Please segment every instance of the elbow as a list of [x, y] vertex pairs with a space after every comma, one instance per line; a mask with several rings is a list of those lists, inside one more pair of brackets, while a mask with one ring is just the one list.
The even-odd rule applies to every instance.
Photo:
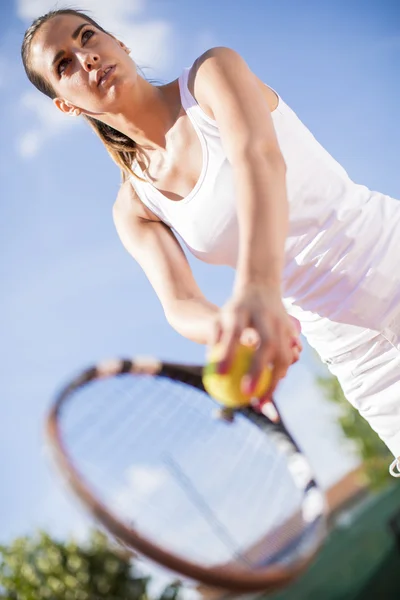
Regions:
[[175, 310], [167, 309], [169, 310], [164, 310], [164, 314], [167, 322], [172, 329], [177, 333], [182, 336], [192, 341], [198, 341], [195, 338], [194, 340], [190, 334], [187, 330], [187, 325], [185, 328], [185, 320], [179, 317], [179, 313]]
[[177, 331], [176, 309], [174, 309], [173, 305], [169, 305], [167, 306], [163, 306], [164, 315], [167, 322], [171, 327]]
[[175, 314], [173, 312], [164, 310], [164, 314], [167, 322], [176, 332], [181, 333], [179, 330], [179, 326], [178, 326]]
[[184, 307], [182, 307], [179, 300], [170, 303], [166, 306], [163, 306], [164, 314], [165, 318], [167, 322], [176, 332], [185, 337], [187, 337], [184, 332], [185, 328], [184, 324], [185, 320], [184, 315]]

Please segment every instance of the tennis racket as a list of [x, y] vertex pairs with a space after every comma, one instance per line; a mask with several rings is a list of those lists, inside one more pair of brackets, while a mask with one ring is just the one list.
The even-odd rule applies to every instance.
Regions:
[[[153, 561], [188, 578], [209, 586], [240, 592], [277, 589], [289, 583], [307, 568], [321, 545], [326, 529], [324, 497], [312, 474], [311, 468], [271, 403], [265, 406], [262, 412], [249, 406], [231, 413], [221, 408], [215, 419], [216, 402], [205, 392], [202, 382], [202, 367], [139, 358], [131, 360], [107, 360], [81, 372], [64, 387], [55, 399], [47, 417], [46, 428], [47, 438], [58, 467], [72, 490], [98, 522], [115, 538]], [[268, 409], [274, 411], [273, 419], [268, 417]]]

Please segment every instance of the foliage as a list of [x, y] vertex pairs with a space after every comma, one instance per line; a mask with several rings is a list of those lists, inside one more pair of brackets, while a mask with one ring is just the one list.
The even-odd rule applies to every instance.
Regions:
[[[8, 546], [0, 546], [0, 586], [3, 594], [0, 598], [6, 600], [149, 600], [148, 591], [149, 578], [139, 574], [132, 562], [130, 553], [111, 544], [106, 536], [100, 532], [94, 531], [89, 540], [84, 546], [72, 541], [62, 542], [54, 540], [46, 532], [41, 532], [34, 536], [17, 538]], [[178, 600], [180, 587], [178, 582], [167, 587], [158, 600]]]
[[388, 469], [389, 464], [393, 458], [386, 446], [364, 418], [359, 413], [346, 399], [336, 378], [332, 376], [319, 378], [318, 382], [324, 390], [326, 398], [337, 404], [340, 408], [339, 424], [345, 436], [351, 440], [355, 445], [356, 451], [362, 462], [362, 473], [368, 485], [373, 489], [379, 489], [388, 483], [391, 479]]

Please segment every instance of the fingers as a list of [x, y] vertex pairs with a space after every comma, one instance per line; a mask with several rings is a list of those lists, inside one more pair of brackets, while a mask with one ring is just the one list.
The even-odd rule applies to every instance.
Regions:
[[211, 347], [214, 346], [220, 342], [222, 334], [222, 328], [221, 323], [218, 315], [214, 320], [211, 327], [211, 336], [209, 340], [209, 344]]
[[273, 340], [273, 336], [269, 326], [265, 319], [261, 318], [256, 318], [254, 321], [254, 327], [258, 335], [258, 343], [252, 359], [250, 369], [247, 375], [242, 379], [242, 389], [245, 394], [250, 395], [254, 393], [258, 381], [265, 366], [272, 366], [274, 358], [275, 348]]
[[295, 335], [299, 336], [301, 333], [301, 325], [299, 321], [299, 320], [292, 316], [289, 316], [290, 321], [293, 327], [294, 333]]
[[260, 337], [258, 333], [255, 328], [250, 327], [248, 327], [244, 329], [240, 338], [240, 343], [246, 346], [253, 347], [257, 347], [260, 342]]
[[299, 360], [302, 346], [297, 327], [295, 335], [293, 335], [293, 330], [285, 326], [284, 322], [279, 321], [262, 330], [258, 331], [260, 338], [259, 345], [254, 357], [249, 373], [243, 380], [243, 391], [247, 394], [252, 394], [256, 388], [257, 382], [261, 374], [264, 367], [269, 364], [272, 368], [272, 378], [264, 401], [268, 401], [274, 392], [280, 380], [285, 377], [290, 366]]
[[255, 348], [250, 368], [242, 381], [242, 390], [247, 395], [253, 395], [264, 368], [269, 365], [272, 369], [272, 376], [268, 394], [272, 395], [280, 380], [286, 376], [289, 367], [299, 359], [302, 348], [300, 337], [300, 325], [298, 321], [288, 316], [285, 310], [274, 307], [251, 306], [233, 302], [229, 302], [221, 310], [216, 320], [213, 335], [213, 343], [219, 343], [220, 359], [218, 366], [218, 373], [223, 374], [228, 372], [233, 360], [237, 345], [241, 343]]
[[219, 321], [221, 332], [219, 341], [221, 349], [221, 359], [218, 368], [218, 372], [222, 374], [228, 371], [233, 360], [236, 347], [240, 342], [242, 336], [246, 330], [248, 323], [248, 317], [245, 311], [234, 305], [226, 306], [221, 312]]
[[265, 366], [270, 366], [272, 369], [272, 378], [268, 393], [272, 393], [275, 389], [280, 379], [286, 376], [287, 371], [289, 367], [293, 362], [293, 350], [292, 346], [296, 348], [296, 357], [298, 353], [297, 348], [297, 342], [293, 341], [291, 325], [286, 314], [277, 314], [274, 319], [271, 315], [267, 315], [260, 313], [256, 318], [254, 325], [260, 337], [260, 341], [257, 349], [254, 355], [251, 367], [248, 376], [243, 383], [246, 393], [251, 394], [254, 390]]
[[293, 364], [299, 360], [301, 352], [303, 348], [301, 341], [299, 337], [293, 337], [291, 343], [292, 360], [291, 364]]
[[292, 363], [293, 354], [291, 348], [291, 337], [289, 337], [287, 333], [281, 332], [277, 334], [276, 349], [273, 364], [272, 378], [268, 393], [273, 394], [280, 380], [286, 376], [289, 367]]

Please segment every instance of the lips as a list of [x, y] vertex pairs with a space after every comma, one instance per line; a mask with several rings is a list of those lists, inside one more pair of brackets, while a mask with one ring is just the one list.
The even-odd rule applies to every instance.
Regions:
[[109, 65], [104, 68], [99, 70], [96, 77], [97, 81], [97, 86], [101, 85], [107, 80], [111, 73], [113, 73], [115, 69], [115, 65]]

